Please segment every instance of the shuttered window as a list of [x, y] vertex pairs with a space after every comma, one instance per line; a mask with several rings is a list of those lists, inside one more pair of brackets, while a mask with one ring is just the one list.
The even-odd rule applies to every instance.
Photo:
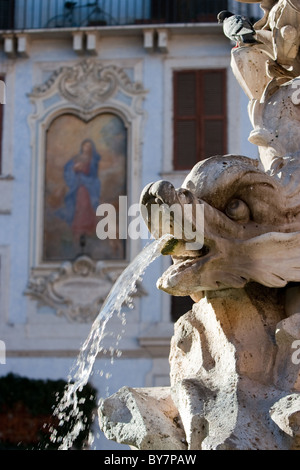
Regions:
[[226, 140], [227, 131], [226, 114], [226, 70], [189, 70], [187, 71], [178, 71], [174, 73], [174, 170], [181, 170], [191, 169], [197, 161], [219, 154], [225, 154], [227, 145]]

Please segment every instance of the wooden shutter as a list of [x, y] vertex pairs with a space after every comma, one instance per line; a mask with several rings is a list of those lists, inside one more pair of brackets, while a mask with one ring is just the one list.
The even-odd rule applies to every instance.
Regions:
[[181, 170], [191, 169], [198, 161], [217, 154], [225, 154], [227, 145], [226, 142], [227, 126], [226, 111], [226, 70], [189, 70], [189, 71], [174, 72], [174, 170]]

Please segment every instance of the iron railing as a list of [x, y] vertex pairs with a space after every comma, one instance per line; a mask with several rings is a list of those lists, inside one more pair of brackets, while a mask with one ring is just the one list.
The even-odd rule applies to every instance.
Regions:
[[226, 9], [236, 3], [236, 11], [241, 8], [237, 2], [222, 0], [98, 0], [94, 1], [82, 0], [73, 1], [57, 0], [0, 0], [0, 30], [21, 30], [51, 28], [70, 28], [88, 26], [105, 26], [151, 24], [195, 23], [208, 22], [216, 22], [216, 16], [219, 11]]

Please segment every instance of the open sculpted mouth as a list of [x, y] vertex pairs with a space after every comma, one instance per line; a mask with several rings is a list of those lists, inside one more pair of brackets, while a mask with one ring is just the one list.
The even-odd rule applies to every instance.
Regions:
[[209, 250], [208, 246], [204, 245], [200, 250], [191, 251], [187, 251], [184, 253], [176, 255], [176, 254], [172, 255], [173, 262], [173, 266], [179, 271], [179, 270], [183, 270], [191, 267], [200, 262], [203, 263], [205, 257], [209, 254], [210, 250]]
[[185, 284], [185, 290], [186, 288], [186, 280], [191, 276], [192, 278], [194, 273], [199, 271], [205, 262], [206, 263], [209, 259], [211, 254], [211, 250], [205, 243], [199, 250], [186, 250], [186, 242], [174, 239], [170, 239], [162, 249], [162, 254], [167, 255], [171, 255], [173, 263], [165, 272], [162, 277], [158, 281], [158, 287], [169, 292], [175, 287], [177, 288], [181, 285]]

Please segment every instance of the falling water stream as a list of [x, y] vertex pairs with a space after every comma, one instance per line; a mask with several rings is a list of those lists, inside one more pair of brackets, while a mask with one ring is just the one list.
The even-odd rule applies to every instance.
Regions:
[[[59, 450], [67, 450], [71, 448], [76, 438], [84, 427], [84, 417], [80, 415], [78, 407], [78, 399], [77, 392], [81, 390], [87, 383], [92, 372], [95, 361], [99, 353], [104, 350], [103, 340], [107, 334], [107, 324], [112, 317], [117, 316], [122, 317], [122, 307], [126, 304], [130, 306], [132, 301], [132, 297], [136, 291], [136, 283], [141, 280], [147, 267], [161, 254], [161, 250], [172, 236], [170, 235], [164, 235], [164, 236], [152, 242], [144, 248], [141, 252], [129, 265], [123, 272], [115, 283], [92, 326], [91, 330], [88, 336], [80, 350], [73, 372], [62, 398], [54, 410], [54, 415], [58, 417], [61, 426], [72, 417], [75, 421], [74, 426], [61, 441], [59, 446]], [[51, 441], [56, 442], [56, 430], [52, 430]]]

